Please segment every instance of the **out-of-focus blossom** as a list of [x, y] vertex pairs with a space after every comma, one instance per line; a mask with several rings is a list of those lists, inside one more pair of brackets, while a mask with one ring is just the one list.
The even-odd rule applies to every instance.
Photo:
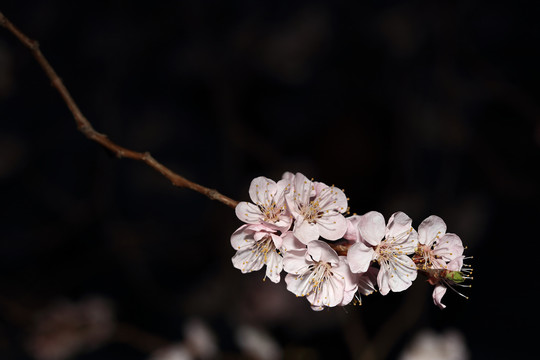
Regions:
[[62, 301], [41, 312], [38, 316], [27, 343], [27, 348], [30, 354], [37, 360], [61, 360], [69, 358], [80, 352], [89, 351], [99, 347], [111, 337], [115, 328], [114, 316], [111, 304], [108, 300], [98, 297], [84, 299], [79, 302]]
[[470, 357], [463, 335], [459, 332], [454, 330], [448, 330], [442, 334], [438, 334], [430, 330], [424, 330], [417, 334], [416, 336], [401, 354], [398, 360], [468, 360]]
[[191, 353], [187, 346], [181, 343], [177, 343], [179, 344], [174, 344], [157, 350], [153, 352], [150, 356], [148, 360], [190, 360], [195, 359], [191, 354]]
[[249, 326], [240, 326], [236, 332], [236, 341], [241, 350], [251, 358], [258, 360], [276, 360], [282, 358], [282, 350], [278, 343], [267, 333], [259, 329]]
[[211, 359], [215, 358], [219, 350], [216, 338], [211, 329], [202, 321], [198, 319], [192, 319], [185, 324], [184, 329], [184, 334], [185, 338], [184, 342], [190, 350], [192, 355], [198, 359]]

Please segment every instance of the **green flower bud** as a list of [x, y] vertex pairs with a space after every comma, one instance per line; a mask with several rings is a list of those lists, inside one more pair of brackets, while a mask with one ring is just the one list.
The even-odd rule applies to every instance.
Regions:
[[445, 278], [452, 281], [455, 283], [461, 283], [465, 281], [465, 280], [461, 272], [459, 271], [448, 271], [446, 274]]

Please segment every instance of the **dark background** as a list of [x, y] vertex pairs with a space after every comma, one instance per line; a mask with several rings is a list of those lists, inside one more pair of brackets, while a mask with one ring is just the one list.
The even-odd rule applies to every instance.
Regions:
[[[189, 190], [174, 188], [166, 179], [140, 162], [117, 159], [78, 132], [71, 114], [29, 52], [7, 31], [0, 28], [0, 359], [30, 359], [26, 344], [33, 331], [35, 315], [60, 298], [75, 302], [96, 294], [113, 302], [117, 321], [170, 342], [183, 341], [183, 323], [197, 317], [206, 323], [218, 340], [221, 358], [244, 358], [232, 334], [244, 323], [264, 330], [280, 345], [286, 358], [359, 358], [377, 336], [392, 328], [380, 356], [395, 358], [420, 329], [461, 330], [472, 359], [530, 358], [535, 328], [528, 330], [528, 321], [537, 316], [538, 182], [540, 127], [537, 9], [529, 2], [426, 1], [380, 2], [332, 1], [170, 1], [166, 2], [98, 1], [1, 1], [0, 11], [29, 36], [37, 41], [94, 128], [126, 148], [151, 152], [156, 159], [185, 177], [240, 201], [247, 200], [250, 179], [262, 175], [278, 180], [284, 171], [296, 171], [346, 190], [352, 212], [380, 211], [386, 218], [399, 209], [413, 218], [415, 227], [430, 214], [439, 214], [467, 246], [475, 272], [471, 289], [464, 289], [468, 301], [448, 290], [443, 302], [449, 307], [442, 311], [432, 304], [430, 287], [420, 277], [407, 292], [365, 297], [363, 306], [312, 312], [305, 299], [297, 299], [280, 284], [261, 281], [263, 272], [243, 275], [231, 265], [230, 234], [241, 225], [231, 208]], [[120, 341], [114, 337], [98, 349], [76, 355], [76, 359], [147, 359], [148, 352], [137, 347], [136, 340]]]

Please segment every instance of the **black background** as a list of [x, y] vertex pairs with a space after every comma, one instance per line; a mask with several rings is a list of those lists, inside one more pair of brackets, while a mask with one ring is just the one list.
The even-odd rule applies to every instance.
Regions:
[[[538, 178], [540, 133], [538, 96], [538, 13], [531, 2], [426, 1], [382, 2], [330, 1], [166, 1], [162, 2], [102, 1], [57, 1], [1, 1], [0, 11], [39, 44], [94, 128], [126, 148], [150, 152], [155, 158], [183, 176], [240, 201], [247, 200], [250, 179], [262, 175], [278, 180], [284, 171], [299, 172], [345, 189], [352, 212], [380, 211], [386, 218], [399, 209], [413, 218], [415, 227], [428, 215], [439, 214], [467, 246], [476, 275], [466, 300], [449, 291], [442, 301], [449, 307], [442, 311], [432, 304], [431, 290], [420, 277], [406, 293], [367, 296], [362, 306], [311, 312], [307, 302], [286, 291], [284, 283], [262, 282], [263, 272], [243, 275], [231, 266], [230, 234], [241, 224], [231, 208], [189, 190], [174, 188], [166, 179], [140, 162], [117, 159], [78, 132], [71, 114], [29, 52], [6, 29], [0, 29], [0, 316], [0, 358], [26, 359], [25, 342], [33, 323], [14, 321], [13, 308], [33, 314], [61, 297], [75, 301], [90, 295], [106, 296], [114, 303], [117, 320], [173, 342], [182, 340], [182, 324], [195, 317], [203, 320], [216, 333], [223, 358], [241, 358], [232, 334], [242, 323], [265, 329], [280, 345], [288, 358], [356, 357], [366, 346], [360, 332], [373, 339], [397, 310], [406, 305], [410, 319], [398, 318], [396, 324], [410, 323], [385, 345], [388, 358], [395, 358], [419, 329], [461, 330], [473, 359], [528, 358], [532, 347], [527, 321], [536, 316], [538, 217]], [[145, 359], [149, 355], [128, 344], [112, 341], [97, 350], [77, 356], [81, 359]]]

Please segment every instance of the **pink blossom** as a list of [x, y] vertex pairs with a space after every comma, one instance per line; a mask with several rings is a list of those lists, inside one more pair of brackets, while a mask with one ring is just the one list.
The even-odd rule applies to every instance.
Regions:
[[235, 211], [238, 218], [242, 221], [248, 224], [263, 224], [268, 227], [279, 230], [283, 232], [288, 230], [292, 224], [292, 219], [286, 208], [286, 204], [284, 195], [289, 189], [290, 180], [284, 179], [277, 182], [261, 176], [252, 180], [249, 190], [250, 197], [253, 203], [245, 202], [241, 202], [236, 206]]
[[424, 269], [429, 268], [441, 269], [446, 268], [447, 263], [459, 257], [463, 254], [464, 248], [461, 240], [456, 234], [446, 233], [446, 224], [440, 217], [433, 215], [427, 218], [419, 225], [418, 232], [418, 247], [415, 258], [416, 263]]
[[280, 236], [276, 234], [276, 231], [263, 225], [243, 225], [232, 234], [231, 239], [231, 244], [233, 248], [237, 249], [237, 253], [233, 256], [232, 261], [235, 268], [239, 269], [244, 273], [260, 270], [266, 264], [266, 275], [272, 282], [277, 283], [280, 281], [280, 276], [283, 266], [282, 256], [277, 251], [282, 245], [283, 240]]
[[294, 234], [302, 243], [306, 244], [321, 237], [328, 240], [336, 240], [342, 237], [345, 233], [347, 229], [347, 222], [345, 217], [341, 214], [347, 211], [347, 199], [343, 191], [334, 187], [330, 187], [320, 182], [313, 182], [308, 179], [301, 173], [297, 173], [294, 178], [292, 189], [285, 196], [289, 209], [295, 220], [295, 224], [293, 230]]
[[417, 232], [411, 227], [412, 221], [404, 212], [396, 212], [390, 218], [386, 227], [383, 215], [373, 211], [359, 217], [357, 223], [359, 239], [355, 244], [350, 247], [347, 256], [351, 271], [355, 273], [362, 273], [367, 272], [373, 260], [379, 263], [380, 269], [377, 278], [378, 287], [382, 295], [386, 295], [390, 291], [398, 292], [407, 289], [417, 277], [416, 265], [408, 255], [414, 253], [417, 245]]
[[[462, 270], [464, 257], [463, 256], [459, 256], [445, 265], [445, 271], [437, 273], [431, 275], [428, 281], [435, 286], [432, 296], [434, 302], [441, 310], [447, 307], [441, 302], [442, 298], [445, 294], [448, 287], [453, 288], [454, 285], [459, 285], [451, 278], [454, 276], [448, 275], [452, 272], [458, 272], [460, 279], [462, 276], [460, 271]], [[464, 295], [456, 291], [459, 295], [464, 296]]]
[[447, 228], [445, 222], [438, 216], [432, 215], [425, 219], [420, 225], [418, 230], [419, 244], [413, 259], [419, 269], [428, 275], [428, 281], [435, 286], [432, 296], [435, 304], [442, 309], [446, 307], [441, 301], [446, 292], [448, 286], [461, 296], [465, 296], [453, 288], [454, 285], [459, 286], [469, 286], [460, 284], [466, 279], [471, 278], [463, 274], [472, 271], [469, 267], [462, 272], [464, 258], [463, 254], [464, 248], [461, 240], [456, 234], [446, 233]]
[[284, 268], [288, 273], [285, 279], [287, 285], [287, 289], [298, 296], [305, 296], [312, 305], [313, 310], [322, 310], [324, 306], [332, 307], [339, 305], [345, 305], [352, 300], [354, 294], [357, 290], [357, 285], [353, 280], [353, 275], [350, 271], [346, 262], [346, 258], [338, 256], [336, 252], [326, 243], [320, 240], [315, 240], [308, 243], [304, 250], [294, 250], [286, 252], [284, 258]]

